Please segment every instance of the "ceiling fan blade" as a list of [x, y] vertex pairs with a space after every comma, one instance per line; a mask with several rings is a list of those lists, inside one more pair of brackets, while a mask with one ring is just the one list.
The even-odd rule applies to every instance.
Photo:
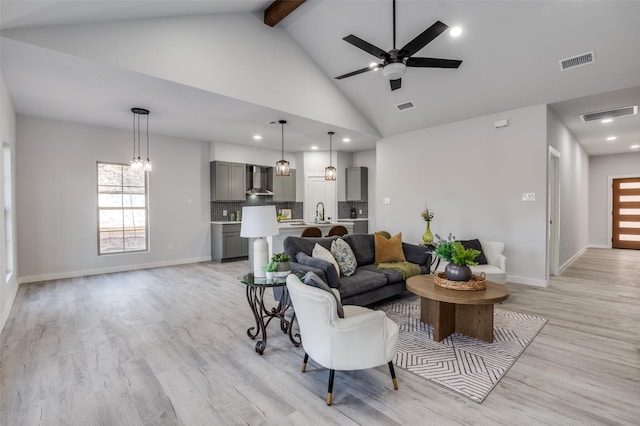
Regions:
[[406, 59], [406, 67], [422, 67], [445, 68], [457, 68], [461, 65], [462, 61], [460, 60], [433, 58], [411, 57]]
[[433, 25], [424, 31], [404, 46], [400, 51], [401, 56], [406, 57], [411, 56], [416, 53], [424, 47], [448, 28], [448, 26], [440, 21], [436, 21]]
[[389, 54], [385, 51], [363, 40], [356, 36], [351, 34], [342, 39], [346, 41], [351, 44], [380, 59], [388, 58]]
[[390, 80], [390, 86], [392, 91], [401, 88], [401, 79], [398, 79], [394, 80]]
[[335, 77], [335, 79], [341, 79], [349, 77], [363, 73], [369, 71], [376, 69], [378, 68], [376, 68], [367, 67], [339, 76]]

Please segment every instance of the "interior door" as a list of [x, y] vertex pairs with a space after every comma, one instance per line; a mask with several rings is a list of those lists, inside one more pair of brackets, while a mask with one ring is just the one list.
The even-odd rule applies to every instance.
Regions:
[[321, 202], [324, 206], [324, 221], [333, 221], [337, 219], [336, 210], [337, 199], [336, 190], [336, 181], [326, 181], [323, 175], [308, 175], [307, 178], [305, 195], [304, 218], [305, 222], [313, 222], [316, 215], [316, 206]]
[[613, 179], [613, 201], [612, 224], [612, 248], [636, 249], [640, 249], [640, 177], [633, 178]]

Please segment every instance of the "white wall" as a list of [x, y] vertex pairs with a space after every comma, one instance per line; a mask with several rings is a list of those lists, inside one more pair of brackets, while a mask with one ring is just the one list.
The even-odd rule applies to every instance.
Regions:
[[[12, 172], [12, 191], [13, 225], [11, 230], [12, 234], [11, 238], [13, 242], [13, 256], [14, 262], [12, 275], [6, 279], [7, 275], [6, 252], [7, 248], [5, 245], [6, 236], [4, 222], [4, 209], [0, 209], [0, 329], [1, 331], [8, 317], [17, 292], [18, 283], [17, 279], [18, 261], [16, 246], [17, 239], [16, 212], [16, 114], [2, 74], [0, 72], [0, 142], [9, 144], [11, 148]], [[0, 200], [4, 200], [4, 153], [0, 150]]]
[[548, 110], [547, 124], [548, 134], [548, 143], [560, 153], [559, 169], [560, 173], [560, 213], [559, 260], [560, 270], [565, 269], [571, 261], [579, 256], [587, 246], [588, 240], [589, 194], [589, 157], [569, 130]]
[[[132, 155], [131, 132], [24, 116], [17, 116], [17, 192], [19, 280], [24, 282], [180, 263], [210, 260], [209, 144], [150, 134], [153, 169], [149, 176], [149, 206], [150, 252], [97, 256], [96, 161], [127, 163]], [[170, 242], [176, 248], [169, 252]]]
[[[452, 232], [459, 239], [474, 238], [505, 241], [509, 281], [546, 286], [546, 170], [547, 156], [546, 105], [537, 105], [384, 138], [377, 143], [376, 190], [376, 229], [385, 229], [392, 233], [402, 231], [404, 241], [419, 242], [426, 226], [420, 215], [426, 203], [436, 213], [431, 230], [442, 235]], [[536, 193], [536, 202], [521, 202], [522, 192]], [[510, 126], [498, 129], [494, 128], [494, 122], [499, 119], [509, 119]], [[384, 198], [390, 198], [390, 204], [384, 204]]]
[[589, 180], [589, 235], [588, 240], [590, 246], [603, 247], [611, 247], [610, 213], [611, 211], [610, 178], [633, 177], [640, 177], [640, 153], [623, 154], [591, 157], [589, 167], [590, 171]]

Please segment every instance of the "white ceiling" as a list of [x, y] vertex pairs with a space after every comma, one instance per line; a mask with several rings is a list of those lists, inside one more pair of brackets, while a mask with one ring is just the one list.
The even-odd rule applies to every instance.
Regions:
[[[459, 70], [409, 68], [402, 81], [402, 88], [392, 92], [380, 72], [370, 72], [333, 82], [383, 137], [459, 120], [537, 104], [552, 104], [552, 109], [592, 155], [629, 152], [629, 144], [640, 143], [640, 122], [637, 116], [614, 121], [607, 127], [577, 120], [577, 114], [640, 103], [640, 57], [634, 44], [639, 38], [640, 1], [612, 1], [569, 2], [561, 1], [427, 1], [397, 0], [397, 43], [399, 48], [437, 20], [464, 27], [462, 36], [455, 39], [444, 33], [415, 55], [464, 60]], [[134, 98], [138, 105], [166, 105], [162, 113], [150, 115], [151, 131], [190, 139], [250, 144], [253, 132], [266, 134], [264, 146], [279, 149], [280, 129], [267, 123], [284, 117], [290, 121], [285, 138], [299, 143], [292, 150], [308, 150], [313, 143], [326, 150], [326, 130], [334, 130], [353, 139], [351, 143], [338, 146], [339, 150], [356, 151], [374, 147], [376, 137], [287, 113], [82, 58], [2, 38], [2, 70], [17, 113], [129, 129], [131, 114], [120, 105], [132, 105], [131, 93], [144, 87], [147, 99]], [[391, 0], [331, 1], [307, 1], [277, 26], [285, 30], [329, 78], [367, 66], [373, 58], [341, 39], [351, 33], [387, 51], [392, 47]], [[139, 0], [117, 1], [0, 1], [1, 30], [54, 25], [65, 25], [122, 20], [236, 12], [260, 15], [272, 1], [157, 1]], [[562, 72], [558, 60], [594, 49], [597, 63]], [[417, 108], [399, 113], [394, 105], [411, 99]], [[603, 140], [613, 131], [618, 137], [615, 144]], [[84, 93], [83, 98], [65, 97], [65, 93]], [[214, 116], [203, 111], [217, 111]]]

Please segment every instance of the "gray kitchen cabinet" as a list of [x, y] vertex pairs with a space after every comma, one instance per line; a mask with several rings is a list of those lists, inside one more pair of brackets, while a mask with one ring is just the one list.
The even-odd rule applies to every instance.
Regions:
[[296, 171], [292, 168], [289, 176], [276, 176], [276, 170], [275, 166], [272, 170], [272, 180], [273, 184], [272, 188], [273, 192], [273, 201], [280, 202], [296, 202]]
[[240, 237], [240, 232], [241, 222], [236, 223], [212, 223], [211, 228], [211, 253], [212, 261], [221, 261], [238, 258], [247, 257], [249, 252], [248, 247], [248, 239]]
[[246, 198], [246, 165], [244, 164], [218, 161], [210, 162], [210, 177], [211, 201], [244, 201]]
[[350, 167], [346, 169], [346, 201], [368, 201], [368, 167]]

